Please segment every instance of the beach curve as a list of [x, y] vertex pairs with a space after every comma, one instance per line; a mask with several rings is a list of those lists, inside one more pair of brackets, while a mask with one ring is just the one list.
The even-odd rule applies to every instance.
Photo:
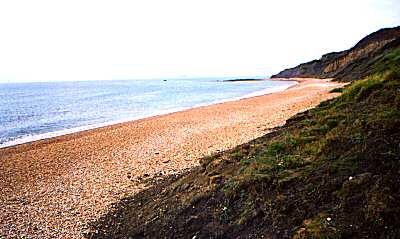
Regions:
[[300, 84], [281, 92], [213, 105], [195, 108], [165, 115], [152, 117], [25, 144], [7, 148], [0, 149], [0, 182], [1, 186], [0, 205], [0, 234], [9, 237], [22, 235], [45, 238], [61, 237], [80, 238], [83, 225], [99, 216], [114, 202], [124, 197], [138, 192], [146, 187], [141, 179], [152, 176], [178, 173], [185, 169], [197, 166], [199, 158], [214, 152], [225, 150], [263, 135], [273, 128], [284, 124], [286, 119], [295, 114], [313, 107], [322, 101], [339, 95], [329, 93], [330, 89], [344, 85], [327, 80], [313, 79], [296, 79]]

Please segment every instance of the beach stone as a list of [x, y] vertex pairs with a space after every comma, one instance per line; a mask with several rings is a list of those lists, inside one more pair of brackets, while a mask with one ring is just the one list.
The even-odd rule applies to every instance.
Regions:
[[[2, 164], [0, 168], [0, 188], [4, 189], [0, 197], [0, 215], [4, 215], [4, 219], [0, 224], [0, 235], [4, 234], [21, 236], [23, 229], [28, 227], [28, 222], [19, 219], [27, 218], [41, 229], [27, 232], [34, 238], [81, 238], [82, 226], [77, 226], [76, 222], [81, 220], [84, 224], [98, 217], [108, 210], [111, 204], [126, 196], [138, 193], [148, 186], [141, 181], [162, 172], [178, 177], [182, 171], [199, 165], [199, 159], [213, 153], [228, 150], [261, 136], [267, 133], [256, 128], [260, 125], [271, 128], [281, 125], [288, 118], [337, 95], [328, 93], [331, 89], [339, 87], [339, 82], [328, 86], [319, 79], [302, 79], [303, 83], [289, 90], [263, 96], [197, 108], [165, 115], [120, 124], [59, 137], [55, 140], [41, 141], [30, 144], [0, 149]], [[209, 175], [210, 188], [225, 179], [217, 174]], [[24, 198], [24, 203], [12, 201], [11, 197]], [[353, 175], [353, 180], [347, 182], [357, 182], [362, 176]], [[161, 163], [169, 159], [168, 165]], [[131, 175], [131, 180], [127, 180], [127, 175]], [[211, 162], [210, 167], [216, 166]], [[156, 152], [163, 156], [156, 156]]]

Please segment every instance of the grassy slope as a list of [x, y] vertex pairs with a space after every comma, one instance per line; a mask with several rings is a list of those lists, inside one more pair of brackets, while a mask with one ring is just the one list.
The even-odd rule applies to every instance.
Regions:
[[151, 238], [231, 238], [263, 237], [270, 238], [331, 238], [350, 237], [395, 238], [400, 232], [400, 77], [399, 70], [400, 52], [395, 50], [381, 56], [382, 61], [378, 60], [369, 66], [375, 74], [343, 89], [343, 96], [324, 102], [314, 109], [297, 115], [288, 121], [286, 125], [269, 134], [234, 149], [205, 158], [201, 162], [201, 166], [179, 176], [161, 179], [158, 184], [139, 194], [113, 205], [108, 214], [91, 225], [92, 232], [86, 235], [92, 238], [140, 238], [144, 237]]

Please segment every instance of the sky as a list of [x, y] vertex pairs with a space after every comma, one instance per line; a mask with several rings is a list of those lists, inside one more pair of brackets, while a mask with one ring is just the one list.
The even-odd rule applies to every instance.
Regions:
[[381, 28], [400, 25], [400, 2], [396, 0], [343, 0], [329, 1], [317, 0], [289, 1], [245, 0], [241, 1], [229, 0], [131, 0], [127, 1], [79, 0], [60, 1], [56, 0], [15, 0], [0, 2], [0, 82], [132, 79], [157, 78], [206, 77], [235, 76], [268, 76], [286, 68], [317, 58], [326, 53], [350, 48], [365, 36]]

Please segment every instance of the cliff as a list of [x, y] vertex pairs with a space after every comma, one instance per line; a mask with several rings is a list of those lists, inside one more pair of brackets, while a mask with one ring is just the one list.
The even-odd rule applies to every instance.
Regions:
[[318, 60], [314, 60], [310, 62], [301, 64], [293, 68], [284, 70], [277, 74], [272, 76], [272, 78], [288, 78], [297, 77], [304, 78], [308, 77], [317, 78], [335, 78], [342, 81], [351, 81], [355, 79], [359, 79], [371, 74], [368, 68], [379, 56], [400, 46], [400, 26], [396, 27], [382, 29], [369, 35], [358, 42], [355, 46], [348, 50], [330, 53], [324, 55]]

